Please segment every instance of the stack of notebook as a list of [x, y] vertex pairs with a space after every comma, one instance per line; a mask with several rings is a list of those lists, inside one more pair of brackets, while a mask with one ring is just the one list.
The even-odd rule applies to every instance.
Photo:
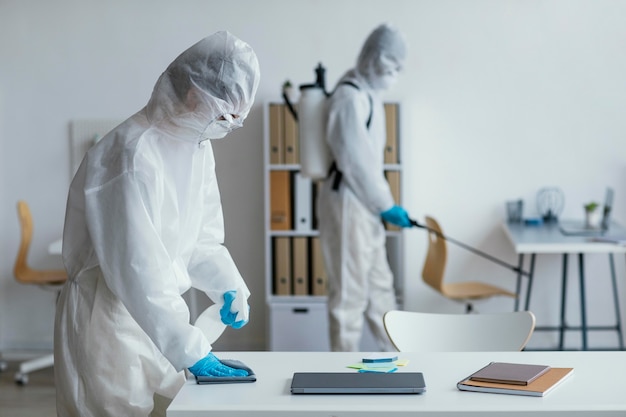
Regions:
[[458, 389], [468, 391], [533, 396], [544, 396], [552, 390], [573, 372], [573, 368], [555, 368], [545, 365], [537, 365], [496, 362], [492, 362], [463, 380], [457, 383]]

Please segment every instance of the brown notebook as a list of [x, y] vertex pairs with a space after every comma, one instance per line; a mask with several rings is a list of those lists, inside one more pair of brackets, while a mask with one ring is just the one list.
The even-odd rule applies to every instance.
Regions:
[[521, 364], [515, 363], [491, 362], [486, 366], [473, 374], [469, 378], [474, 381], [488, 382], [521, 385], [526, 385], [548, 371], [551, 367], [544, 365]]
[[547, 394], [573, 373], [573, 368], [550, 368], [548, 371], [527, 385], [520, 385], [493, 383], [476, 381], [467, 378], [457, 383], [458, 390], [491, 393], [519, 395], [532, 396], [537, 396], [541, 397]]

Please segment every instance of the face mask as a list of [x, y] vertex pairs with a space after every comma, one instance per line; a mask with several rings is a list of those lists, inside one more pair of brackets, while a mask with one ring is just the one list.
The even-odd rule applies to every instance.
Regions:
[[398, 71], [391, 71], [377, 78], [374, 83], [376, 88], [381, 89], [388, 89], [393, 86], [396, 82], [398, 78]]
[[201, 135], [201, 140], [214, 139], [219, 139], [224, 138], [227, 134], [236, 129], [241, 127], [242, 123], [237, 119], [233, 118], [232, 115], [225, 115], [221, 117], [225, 120], [220, 120], [220, 118], [213, 120], [207, 127]]
[[372, 80], [372, 87], [376, 89], [387, 89], [394, 85], [397, 80], [401, 66], [397, 61], [386, 56], [382, 56], [377, 64], [375, 69], [376, 75], [375, 79]]

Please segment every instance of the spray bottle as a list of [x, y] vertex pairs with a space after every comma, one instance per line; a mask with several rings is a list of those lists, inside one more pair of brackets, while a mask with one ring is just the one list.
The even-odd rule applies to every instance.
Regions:
[[320, 62], [315, 70], [316, 74], [316, 81], [312, 84], [303, 84], [299, 86], [300, 94], [297, 112], [285, 93], [283, 95], [285, 103], [294, 116], [298, 123], [298, 127], [300, 146], [300, 171], [303, 176], [313, 179], [325, 178], [328, 174], [329, 168], [332, 162], [332, 157], [326, 141], [326, 98], [330, 95], [326, 92], [325, 83], [325, 69]]

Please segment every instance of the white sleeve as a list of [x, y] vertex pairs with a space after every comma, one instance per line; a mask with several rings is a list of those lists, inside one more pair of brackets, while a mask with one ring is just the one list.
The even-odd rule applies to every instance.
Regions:
[[226, 292], [232, 290], [238, 291], [246, 300], [249, 296], [250, 292], [227, 248], [223, 245], [224, 239], [224, 228], [223, 215], [218, 184], [214, 171], [211, 170], [209, 177], [206, 181], [203, 193], [205, 199], [202, 225], [195, 248], [188, 266], [189, 273], [193, 286], [203, 291], [216, 303], [223, 303], [222, 295]]

